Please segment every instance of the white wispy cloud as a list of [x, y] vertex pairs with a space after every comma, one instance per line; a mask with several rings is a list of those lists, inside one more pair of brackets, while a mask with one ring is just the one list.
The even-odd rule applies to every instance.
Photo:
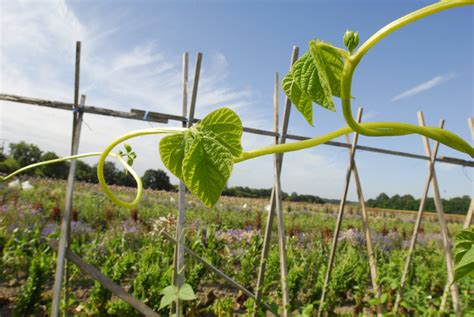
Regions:
[[391, 99], [392, 102], [399, 101], [399, 100], [414, 96], [422, 92], [427, 91], [439, 85], [451, 80], [456, 77], [456, 74], [450, 73], [451, 74], [443, 75], [435, 76], [435, 77], [427, 81], [413, 87], [399, 94]]

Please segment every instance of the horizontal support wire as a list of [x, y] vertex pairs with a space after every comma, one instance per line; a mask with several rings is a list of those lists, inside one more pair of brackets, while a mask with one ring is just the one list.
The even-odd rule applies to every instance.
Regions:
[[[145, 110], [135, 109], [131, 109], [131, 113], [92, 106], [84, 106], [83, 112], [87, 113], [145, 121], [161, 123], [167, 123], [169, 120], [183, 122], [188, 122], [187, 118], [183, 116], [154, 112], [148, 112], [147, 120], [144, 119]], [[27, 104], [65, 110], [69, 110], [73, 109], [73, 104], [64, 102], [33, 98], [15, 95], [4, 94], [0, 94], [0, 100]], [[425, 160], [429, 161], [430, 157], [423, 155], [386, 149], [357, 145], [355, 149], [359, 150], [397, 156]], [[435, 160], [439, 162], [467, 167], [474, 167], [474, 161], [450, 157], [441, 156]], [[243, 127], [243, 131], [249, 133], [274, 137], [280, 137], [279, 133], [271, 131], [247, 127]], [[342, 142], [332, 141], [327, 141], [325, 145], [347, 148], [351, 147], [347, 144]], [[288, 134], [286, 139], [297, 140], [305, 140], [310, 139], [310, 137]], [[199, 121], [199, 119], [192, 119], [193, 123]]]

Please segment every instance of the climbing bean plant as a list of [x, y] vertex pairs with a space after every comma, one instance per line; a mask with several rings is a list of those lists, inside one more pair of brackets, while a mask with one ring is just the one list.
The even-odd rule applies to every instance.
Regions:
[[[189, 190], [194, 194], [206, 205], [210, 207], [217, 202], [223, 189], [231, 175], [234, 164], [264, 155], [301, 150], [319, 145], [333, 139], [352, 132], [377, 137], [416, 134], [426, 136], [474, 158], [474, 148], [467, 142], [452, 132], [434, 127], [422, 127], [400, 122], [374, 122], [358, 123], [354, 120], [351, 103], [352, 97], [351, 90], [353, 74], [367, 52], [379, 42], [395, 31], [413, 22], [445, 10], [474, 4], [474, 0], [445, 0], [427, 6], [402, 17], [383, 27], [359, 46], [359, 34], [348, 30], [343, 37], [345, 48], [340, 48], [319, 39], [314, 39], [309, 42], [309, 50], [295, 62], [290, 71], [282, 81], [282, 89], [309, 124], [313, 125], [313, 103], [335, 112], [334, 98], [341, 98], [342, 112], [347, 126], [321, 136], [298, 142], [268, 146], [244, 152], [241, 145], [242, 123], [238, 115], [229, 108], [222, 108], [212, 112], [199, 122], [189, 128], [157, 128], [133, 131], [117, 138], [102, 152], [88, 153], [34, 164], [21, 169], [2, 179], [6, 180], [27, 169], [46, 164], [90, 156], [99, 156], [97, 171], [99, 182], [109, 198], [119, 205], [130, 208], [137, 206], [142, 194], [142, 182], [131, 166], [136, 155], [126, 144], [124, 152], [112, 153], [115, 147], [129, 139], [145, 135], [158, 134], [167, 134], [160, 141], [159, 150], [161, 159], [168, 170], [185, 183]], [[115, 157], [137, 181], [137, 194], [132, 202], [123, 201], [114, 195], [107, 185], [104, 175], [104, 163], [108, 156]]]

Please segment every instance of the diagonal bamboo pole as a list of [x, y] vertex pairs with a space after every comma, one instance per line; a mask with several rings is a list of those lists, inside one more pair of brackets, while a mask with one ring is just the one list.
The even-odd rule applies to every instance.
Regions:
[[[330, 253], [324, 282], [318, 312], [318, 316], [321, 316], [324, 308], [324, 303], [330, 278], [336, 250], [338, 241], [339, 233], [343, 217], [344, 210], [346, 202], [348, 190], [350, 182], [351, 174], [353, 168], [357, 142], [358, 140], [358, 133], [355, 133], [353, 139], [351, 148], [349, 164], [346, 173], [344, 188], [338, 212]], [[362, 117], [363, 109], [359, 107], [357, 117], [357, 122], [360, 122]]]
[[[352, 171], [354, 179], [356, 186], [358, 197], [361, 207], [362, 218], [363, 222], [363, 226], [367, 249], [369, 261], [369, 265], [372, 285], [375, 297], [380, 300], [381, 294], [381, 290], [378, 281], [377, 263], [376, 260], [372, 243], [371, 233], [370, 232], [369, 219], [365, 204], [365, 199], [363, 193], [361, 184], [356, 164], [354, 161]], [[380, 303], [376, 305], [377, 312], [377, 316], [382, 317], [382, 307]], [[351, 144], [349, 135], [346, 135], [346, 143]], [[351, 155], [349, 152], [349, 156]]]
[[[258, 316], [258, 308], [260, 305], [262, 294], [262, 288], [265, 276], [266, 261], [267, 259], [270, 246], [271, 236], [276, 204], [275, 189], [274, 187], [271, 192], [270, 205], [270, 210], [268, 211], [263, 244], [256, 288], [256, 296], [254, 308], [254, 317]], [[291, 108], [291, 101], [286, 95], [285, 100], [285, 107], [284, 111], [281, 135], [279, 144], [282, 144], [286, 142], [286, 138]], [[299, 50], [298, 46], [294, 46], [292, 52], [290, 64], [290, 70], [293, 63], [298, 59]], [[277, 171], [280, 175], [282, 167], [283, 155], [280, 155], [280, 159], [277, 163]]]
[[[448, 228], [444, 218], [444, 212], [435, 170], [433, 165], [431, 164], [430, 167], [432, 174], [431, 184], [433, 189], [435, 206], [441, 231], [442, 239], [447, 267], [448, 281], [450, 287], [454, 310], [457, 316], [461, 316], [461, 312], [458, 288], [457, 284], [453, 283], [454, 277], [454, 270], [450, 244]], [[422, 136], [426, 156], [431, 157], [431, 151], [428, 138]], [[418, 120], [420, 126], [426, 126], [422, 112], [418, 112]], [[443, 311], [443, 306], [442, 304], [439, 311]], [[435, 162], [431, 160], [431, 163]]]
[[[412, 239], [411, 237], [408, 253], [406, 258], [402, 275], [399, 288], [398, 288], [395, 302], [392, 312], [397, 313], [398, 311], [402, 294], [406, 283], [409, 271], [413, 253], [416, 245], [418, 234], [421, 223], [432, 178], [432, 174], [438, 151], [440, 143], [435, 141], [432, 155], [432, 159], [429, 163], [428, 175], [424, 186], [423, 193], [421, 197], [419, 208], [413, 230]], [[441, 119], [440, 124], [440, 128], [443, 128], [445, 121]]]
[[[85, 262], [81, 257], [74, 253], [68, 248], [65, 250], [65, 255], [68, 260], [69, 261], [74, 264], [82, 271], [94, 280], [98, 281], [102, 286], [106, 288], [118, 297], [133, 307], [145, 317], [159, 317], [160, 315], [155, 312], [149, 307], [144, 303], [128, 293], [125, 289], [103, 274], [95, 267]], [[50, 239], [48, 242], [52, 249], [58, 251], [58, 241], [54, 239]]]
[[[241, 291], [249, 297], [255, 299], [255, 295], [250, 291], [230, 277], [213, 265], [205, 260], [192, 250], [185, 246], [185, 252], [202, 264], [207, 268], [222, 278], [231, 285]], [[171, 242], [176, 244], [178, 242], [172, 236], [163, 231], [161, 233], [165, 238]], [[271, 306], [261, 301], [261, 305], [278, 317], [279, 315], [275, 312]]]

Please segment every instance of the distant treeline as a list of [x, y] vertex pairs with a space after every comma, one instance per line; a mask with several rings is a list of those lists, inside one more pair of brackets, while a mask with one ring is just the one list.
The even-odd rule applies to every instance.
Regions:
[[[375, 199], [369, 199], [366, 203], [367, 207], [406, 210], [418, 210], [420, 203], [420, 199], [416, 199], [410, 195], [405, 195], [401, 196], [397, 194], [391, 197], [384, 193], [380, 193]], [[471, 198], [467, 195], [460, 197], [456, 197], [449, 199], [442, 199], [444, 213], [461, 214], [466, 214], [470, 204]], [[424, 210], [435, 212], [436, 210], [433, 198], [428, 198]]]
[[[238, 187], [226, 187], [221, 195], [230, 196], [252, 198], [270, 198], [272, 189], [259, 189], [244, 187], [236, 186]], [[317, 196], [311, 195], [300, 195], [295, 192], [289, 194], [282, 191], [282, 199], [286, 201], [305, 202], [324, 204], [328, 201]]]
[[[54, 152], [43, 152], [37, 145], [22, 142], [9, 144], [9, 154], [0, 153], [0, 174], [7, 174], [11, 173], [22, 167], [39, 162], [59, 158]], [[410, 195], [395, 195], [391, 197], [384, 193], [380, 193], [375, 199], [369, 199], [366, 203], [367, 207], [404, 210], [418, 210], [421, 201]], [[176, 190], [176, 186], [172, 185], [165, 171], [148, 169], [142, 177], [144, 188], [172, 191]], [[69, 165], [68, 161], [54, 164], [47, 165], [25, 172], [25, 174], [58, 179], [67, 179]], [[132, 177], [116, 167], [113, 162], [106, 162], [104, 166], [105, 177], [108, 183], [122, 186], [135, 187], [135, 183]], [[235, 187], [226, 187], [222, 194], [226, 196], [253, 198], [270, 198], [272, 189], [258, 189], [239, 186]], [[445, 213], [465, 214], [469, 208], [471, 197], [467, 196], [443, 199], [443, 205]], [[315, 203], [322, 204], [326, 203], [339, 204], [339, 199], [327, 199], [312, 195], [298, 194], [294, 192], [290, 194], [283, 192], [282, 199], [286, 201]], [[92, 183], [98, 183], [96, 172], [97, 165], [92, 166], [78, 159], [77, 163], [76, 180]], [[425, 207], [426, 211], [436, 211], [433, 198], [428, 198]]]

